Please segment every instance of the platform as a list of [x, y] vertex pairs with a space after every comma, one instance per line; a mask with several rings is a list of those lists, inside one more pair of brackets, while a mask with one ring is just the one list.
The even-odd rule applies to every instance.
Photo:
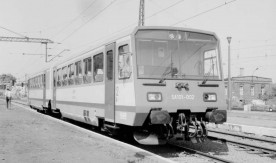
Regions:
[[81, 128], [69, 123], [38, 113], [27, 106], [22, 107], [13, 102], [11, 110], [6, 109], [5, 101], [1, 99], [0, 102], [0, 162], [152, 162], [157, 163], [162, 162], [172, 162], [172, 161], [141, 149], [93, 132], [86, 129]]
[[220, 125], [212, 124], [208, 124], [207, 127], [212, 128], [219, 128], [240, 132], [251, 133], [262, 136], [269, 136], [276, 137], [276, 112], [268, 112], [248, 111], [227, 111], [227, 123]]

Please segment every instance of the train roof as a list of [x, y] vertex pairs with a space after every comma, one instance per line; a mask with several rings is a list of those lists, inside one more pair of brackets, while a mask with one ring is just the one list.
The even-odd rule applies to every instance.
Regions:
[[135, 35], [138, 30], [144, 29], [163, 30], [179, 30], [191, 32], [195, 32], [208, 34], [213, 35], [217, 38], [216, 34], [213, 32], [198, 29], [186, 28], [180, 27], [162, 26], [136, 26], [135, 28], [131, 28], [124, 30], [120, 30], [122, 31], [115, 32], [113, 36], [103, 40], [91, 46], [80, 52], [79, 53], [78, 55], [75, 55], [65, 60], [56, 63], [53, 65], [58, 65], [62, 64], [62, 63], [73, 59], [86, 54], [87, 53], [102, 46], [109, 44], [121, 38], [132, 35], [133, 36]]
[[55, 66], [61, 65], [63, 63], [68, 61], [73, 60], [86, 54], [96, 49], [113, 42], [116, 40], [120, 39], [127, 36], [134, 36], [137, 32], [137, 31], [142, 29], [163, 30], [178, 30], [190, 32], [195, 32], [208, 34], [213, 35], [218, 39], [217, 35], [213, 32], [198, 29], [190, 28], [179, 27], [163, 26], [136, 26], [136, 27], [118, 31], [113, 34], [113, 36], [98, 42], [91, 46], [90, 46], [84, 50], [77, 52], [78, 54], [72, 56], [61, 61], [53, 62], [54, 63], [49, 63], [43, 68], [39, 71], [29, 76], [34, 76], [45, 70]]
[[192, 32], [204, 33], [207, 34], [213, 35], [217, 36], [216, 35], [214, 32], [202, 30], [193, 28], [176, 27], [166, 26], [138, 26], [134, 29], [133, 34], [135, 34], [138, 30], [143, 29], [148, 29], [163, 30], [178, 30]]

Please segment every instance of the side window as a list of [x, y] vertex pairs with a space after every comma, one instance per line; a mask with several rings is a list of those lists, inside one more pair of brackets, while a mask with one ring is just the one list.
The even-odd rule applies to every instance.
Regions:
[[56, 71], [53, 71], [53, 84], [55, 88], [56, 86]]
[[75, 63], [76, 71], [75, 85], [76, 84], [82, 84], [82, 63], [83, 62], [79, 61]]
[[91, 61], [91, 57], [87, 58], [83, 60], [84, 66], [84, 74], [83, 79], [84, 83], [91, 83], [92, 81], [92, 68]]
[[68, 85], [67, 84], [67, 77], [68, 71], [67, 67], [68, 66], [62, 68], [62, 81], [63, 79], [62, 84], [64, 86]]
[[264, 95], [265, 93], [265, 86], [261, 86], [261, 95]]
[[76, 77], [81, 77], [82, 75], [82, 63], [83, 62], [79, 61], [75, 63], [76, 69]]
[[57, 85], [58, 87], [61, 86], [61, 69], [58, 69], [57, 72]]
[[240, 96], [243, 96], [244, 90], [242, 84], [240, 87]]
[[40, 75], [39, 78], [39, 83], [40, 83], [39, 87], [42, 88], [42, 83], [43, 85], [42, 80], [42, 75]]
[[74, 66], [74, 64], [70, 64], [68, 67], [68, 73], [69, 77], [68, 81], [68, 85], [73, 85], [74, 83], [74, 79], [73, 81], [75, 71]]
[[256, 87], [252, 86], [251, 85], [250, 90], [251, 96], [254, 96], [255, 91], [254, 88]]
[[218, 65], [218, 63], [217, 50], [208, 50], [210, 51], [205, 51], [204, 54], [204, 76], [211, 77], [215, 79], [219, 78]]
[[102, 53], [95, 55], [93, 58], [93, 77], [95, 82], [102, 82], [103, 80], [104, 71], [103, 70], [103, 53]]
[[107, 72], [106, 77], [107, 75], [107, 80], [113, 80], [113, 51], [111, 50], [107, 52], [106, 64]]
[[132, 71], [131, 66], [132, 68], [131, 63], [131, 53], [129, 51], [129, 45], [124, 45], [119, 47], [118, 62], [118, 69], [119, 79], [125, 79], [130, 78]]

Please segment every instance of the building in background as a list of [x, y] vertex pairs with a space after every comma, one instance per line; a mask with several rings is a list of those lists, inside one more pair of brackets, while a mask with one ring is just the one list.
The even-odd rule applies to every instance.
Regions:
[[[272, 93], [272, 80], [271, 78], [267, 78], [255, 76], [240, 76], [238, 77], [232, 77], [231, 79], [232, 99], [232, 107], [243, 107], [240, 105], [244, 105], [250, 103], [252, 100], [256, 99], [267, 100]], [[228, 92], [228, 79], [225, 79], [225, 94], [227, 100]]]

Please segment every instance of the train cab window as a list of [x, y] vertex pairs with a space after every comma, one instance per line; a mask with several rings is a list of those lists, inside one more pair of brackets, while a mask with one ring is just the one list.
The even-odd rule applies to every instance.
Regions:
[[102, 82], [103, 80], [104, 71], [103, 70], [103, 53], [102, 53], [95, 55], [93, 58], [93, 74], [94, 82]]
[[219, 79], [219, 71], [218, 64], [217, 51], [215, 50], [208, 50], [210, 51], [205, 51], [204, 54], [204, 76], [207, 76], [208, 78]]
[[68, 71], [67, 66], [66, 66], [62, 68], [62, 85], [65, 86], [67, 85], [67, 81]]
[[106, 71], [107, 75], [106, 73], [107, 79], [108, 80], [113, 80], [113, 51], [111, 50], [107, 52], [106, 64], [107, 72]]
[[131, 65], [131, 60], [130, 62], [131, 57], [131, 53], [129, 51], [129, 45], [124, 45], [119, 47], [118, 62], [118, 69], [119, 79], [125, 79], [130, 78], [131, 72], [132, 74]]
[[91, 61], [91, 57], [87, 58], [83, 60], [84, 66], [84, 74], [83, 79], [84, 83], [91, 83], [92, 79], [92, 68]]
[[70, 64], [68, 67], [68, 77], [69, 77], [68, 81], [68, 85], [73, 85], [74, 83], [74, 79], [73, 81], [75, 71], [74, 64]]

